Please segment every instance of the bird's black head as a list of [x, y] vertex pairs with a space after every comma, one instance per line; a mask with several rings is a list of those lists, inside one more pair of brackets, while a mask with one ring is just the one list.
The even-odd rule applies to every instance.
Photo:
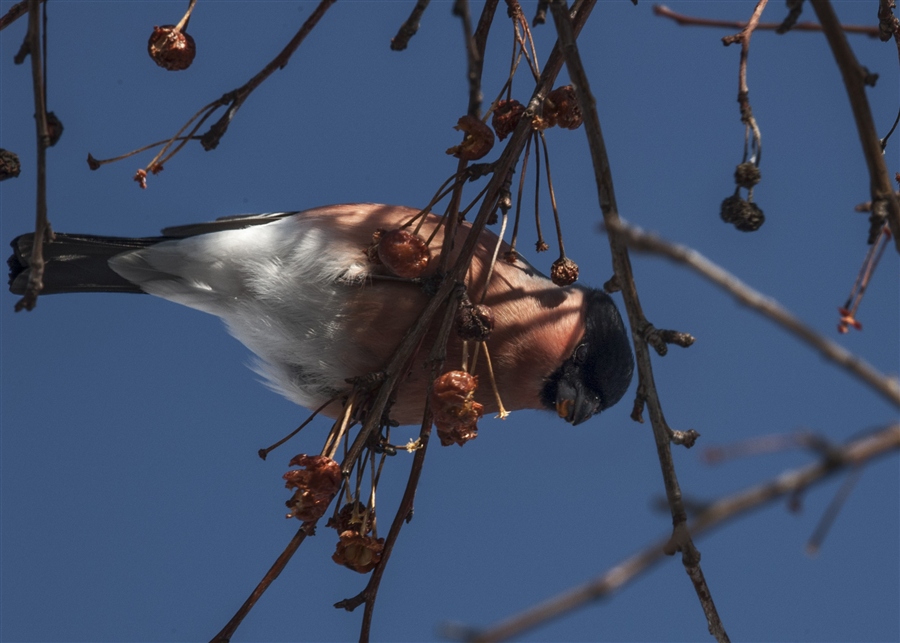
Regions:
[[605, 292], [590, 289], [585, 291], [585, 332], [572, 354], [547, 380], [541, 392], [541, 399], [545, 407], [556, 411], [558, 415], [573, 425], [577, 425], [618, 402], [629, 387], [633, 373], [634, 361], [627, 333], [620, 315], [613, 301]]

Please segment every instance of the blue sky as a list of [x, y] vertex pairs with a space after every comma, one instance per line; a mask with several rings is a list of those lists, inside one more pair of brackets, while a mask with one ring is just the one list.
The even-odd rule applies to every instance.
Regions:
[[[318, 451], [328, 428], [323, 419], [263, 463], [255, 453], [302, 422], [306, 412], [267, 390], [248, 367], [249, 354], [211, 317], [149, 297], [96, 295], [46, 297], [32, 313], [13, 313], [14, 296], [0, 296], [2, 332], [2, 594], [0, 636], [4, 641], [184, 641], [209, 639], [228, 620], [296, 530], [284, 517], [282, 475], [292, 454]], [[459, 141], [452, 127], [467, 105], [465, 63], [451, 1], [432, 2], [407, 52], [387, 48], [413, 2], [337, 2], [292, 60], [248, 98], [216, 151], [189, 146], [141, 191], [130, 179], [148, 155], [89, 172], [84, 158], [111, 156], [172, 135], [199, 107], [248, 80], [288, 41], [315, 5], [310, 2], [199, 2], [189, 29], [199, 45], [195, 64], [185, 73], [164, 72], [147, 59], [146, 42], [153, 25], [177, 22], [186, 3], [56, 1], [50, 5], [49, 104], [65, 124], [65, 134], [49, 155], [49, 216], [56, 230], [145, 237], [166, 226], [229, 215], [359, 201], [423, 205], [456, 165], [443, 151]], [[755, 195], [768, 220], [757, 234], [742, 234], [718, 220], [719, 202], [731, 192], [744, 138], [736, 104], [738, 48], [721, 46], [726, 31], [682, 28], [652, 15], [650, 3], [600, 2], [579, 41], [606, 136], [620, 209], [625, 219], [704, 253], [885, 373], [898, 371], [898, 260], [889, 249], [859, 311], [864, 331], [838, 337], [836, 308], [846, 297], [865, 252], [866, 219], [852, 208], [868, 198], [868, 178], [839, 73], [820, 33], [755, 34], [750, 55], [750, 100], [763, 132], [762, 180]], [[442, 622], [485, 626], [598, 574], [665, 534], [671, 518], [653, 508], [663, 489], [650, 428], [629, 420], [633, 387], [622, 403], [578, 428], [545, 413], [519, 412], [507, 421], [484, 419], [478, 439], [462, 448], [430, 448], [412, 522], [404, 528], [381, 587], [373, 632], [374, 640], [435, 640]], [[668, 423], [703, 434], [697, 449], [674, 451], [683, 491], [691, 499], [712, 500], [813, 460], [798, 450], [709, 467], [700, 460], [700, 447], [807, 428], [837, 442], [898, 417], [895, 407], [693, 274], [652, 257], [632, 259], [645, 313], [655, 326], [690, 331], [698, 341], [653, 362]], [[835, 479], [805, 493], [800, 514], [777, 502], [698, 540], [706, 576], [732, 640], [884, 641], [900, 639], [900, 533], [897, 456], [868, 466], [816, 558], [803, 548], [841, 481]], [[238, 641], [351, 640], [362, 618], [330, 607], [361, 590], [367, 579], [333, 564], [334, 532], [322, 529], [302, 549], [238, 631]], [[707, 641], [706, 624], [679, 559], [670, 559], [610, 599], [527, 634], [532, 641]], [[26, 29], [23, 20], [0, 33], [0, 144], [22, 156], [23, 176], [0, 185], [0, 238], [5, 243], [32, 226], [34, 190], [31, 72], [10, 63]], [[611, 275], [607, 240], [596, 232], [598, 207], [583, 129], [549, 134], [556, 190], [565, 225], [567, 251], [581, 266], [582, 281], [599, 287]], [[891, 126], [900, 98], [896, 46], [857, 36], [850, 40], [861, 62], [881, 77], [868, 94], [881, 135]], [[508, 65], [510, 31], [501, 9], [488, 43], [484, 93], [497, 93]], [[412, 458], [390, 459], [378, 491], [383, 527], [401, 494]], [[753, 2], [671, 2], [682, 13], [746, 20]], [[835, 2], [845, 22], [874, 24], [877, 2]], [[555, 38], [549, 24], [535, 32], [543, 61]], [[896, 137], [886, 149], [889, 169], [899, 167]], [[780, 21], [786, 10], [773, 1], [763, 20]], [[545, 272], [556, 256], [527, 254]], [[528, 98], [524, 76], [515, 95]]]

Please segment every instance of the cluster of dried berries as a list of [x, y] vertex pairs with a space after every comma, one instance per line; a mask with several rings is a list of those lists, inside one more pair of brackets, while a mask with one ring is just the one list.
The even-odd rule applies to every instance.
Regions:
[[194, 39], [184, 31], [177, 29], [175, 25], [155, 26], [148, 42], [148, 53], [157, 65], [171, 71], [178, 71], [186, 69], [191, 65], [196, 53], [196, 47]]
[[495, 323], [493, 312], [490, 307], [482, 304], [474, 305], [469, 301], [461, 303], [456, 315], [455, 320], [457, 334], [461, 339], [469, 341], [485, 341], [489, 338]]
[[[746, 232], [756, 231], [761, 227], [765, 220], [763, 212], [753, 201], [753, 188], [761, 181], [761, 172], [755, 163], [747, 161], [740, 164], [735, 168], [734, 179], [736, 186], [735, 193], [723, 200], [720, 209], [720, 215], [723, 221], [733, 224], [737, 229]], [[740, 196], [741, 187], [749, 191], [746, 200]]]
[[0, 181], [19, 176], [21, 169], [19, 158], [15, 153], [4, 149], [0, 149]]
[[332, 500], [341, 488], [342, 478], [339, 464], [331, 458], [319, 455], [299, 454], [290, 461], [289, 466], [305, 467], [305, 470], [291, 470], [284, 474], [285, 486], [289, 489], [295, 489], [293, 496], [285, 503], [289, 510], [287, 517], [305, 521], [317, 520], [324, 514]]
[[404, 229], [396, 229], [388, 231], [379, 228], [373, 235], [372, 243], [365, 251], [369, 261], [376, 264], [383, 265], [395, 275], [402, 278], [417, 278], [423, 275], [429, 264], [431, 257], [431, 251], [424, 239], [414, 233]]
[[577, 281], [579, 274], [579, 268], [577, 264], [567, 257], [562, 256], [553, 263], [550, 272], [553, 283], [559, 286], [567, 286]]
[[[565, 85], [552, 90], [545, 99], [542, 106], [541, 115], [534, 118], [532, 125], [535, 130], [542, 130], [556, 126], [569, 130], [577, 129], [583, 122], [583, 117], [574, 88], [570, 85]], [[525, 112], [525, 106], [515, 99], [499, 100], [494, 109], [492, 120], [492, 126], [499, 139], [503, 140], [515, 130]]]
[[739, 231], [750, 232], [758, 230], [764, 222], [765, 218], [762, 210], [754, 203], [740, 197], [738, 193], [736, 193], [722, 201], [720, 211], [720, 215], [723, 221], [733, 224]]
[[434, 383], [431, 398], [434, 421], [442, 446], [454, 444], [461, 446], [466, 442], [477, 437], [477, 420], [483, 416], [483, 406], [473, 400], [479, 379], [464, 371], [449, 371], [436, 379]]
[[463, 160], [477, 160], [485, 156], [492, 148], [494, 144], [494, 134], [488, 126], [476, 117], [469, 115], [465, 115], [459, 119], [457, 124], [454, 128], [464, 133], [463, 141], [459, 144], [448, 149], [446, 153]]
[[335, 552], [332, 557], [333, 561], [359, 573], [368, 573], [377, 566], [381, 559], [384, 546], [384, 539], [362, 534], [353, 530], [346, 530], [340, 534], [338, 543]]
[[556, 125], [562, 128], [572, 130], [577, 129], [583, 123], [583, 116], [574, 89], [571, 85], [565, 85], [557, 88], [550, 92], [544, 102], [543, 109], [543, 118], [549, 128]]

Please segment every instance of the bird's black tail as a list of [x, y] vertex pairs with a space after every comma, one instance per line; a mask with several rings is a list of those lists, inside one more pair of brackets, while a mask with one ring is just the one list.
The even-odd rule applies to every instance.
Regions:
[[[122, 277], [110, 268], [107, 260], [120, 253], [153, 245], [165, 239], [160, 237], [142, 238], [132, 238], [65, 234], [57, 233], [43, 245], [43, 255], [45, 263], [42, 294], [89, 292], [143, 293], [141, 289]], [[30, 263], [33, 247], [33, 234], [24, 234], [12, 241], [13, 254], [8, 258], [9, 274], [9, 288], [12, 293], [20, 295], [24, 294], [30, 275]]]

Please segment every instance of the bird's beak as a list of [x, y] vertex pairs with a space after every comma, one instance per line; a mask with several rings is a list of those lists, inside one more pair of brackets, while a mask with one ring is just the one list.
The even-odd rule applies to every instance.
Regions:
[[583, 388], [580, 384], [573, 385], [561, 380], [558, 388], [555, 408], [559, 417], [574, 425], [578, 425], [593, 416], [597, 412], [598, 402], [585, 395]]

